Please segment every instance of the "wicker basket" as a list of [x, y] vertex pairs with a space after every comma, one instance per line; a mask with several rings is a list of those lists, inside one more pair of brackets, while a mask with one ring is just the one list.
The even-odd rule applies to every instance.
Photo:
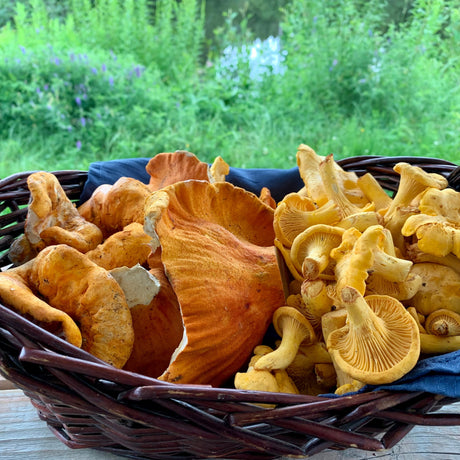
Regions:
[[[71, 448], [92, 448], [131, 458], [176, 459], [216, 458], [235, 459], [271, 459], [286, 456], [302, 456], [312, 455], [328, 448], [343, 450], [352, 447], [370, 451], [393, 448], [415, 425], [447, 426], [460, 424], [460, 416], [453, 414], [428, 414], [459, 400], [429, 393], [376, 391], [335, 398], [246, 391], [202, 386], [168, 384], [155, 379], [113, 368], [42, 329], [0, 304], [0, 373], [23, 390], [56, 437]], [[8, 265], [8, 249], [12, 241], [23, 232], [29, 197], [26, 180], [29, 173], [20, 173], [0, 181], [0, 246], [2, 268]], [[447, 177], [453, 188], [460, 184], [460, 175], [456, 165], [439, 159], [404, 157], [368, 157], [351, 158], [339, 161], [343, 168], [360, 174], [371, 172], [389, 191], [397, 188], [399, 176], [392, 170], [397, 161], [406, 161]], [[71, 199], [78, 200], [87, 176], [84, 171], [57, 171], [56, 175]], [[250, 403], [275, 403], [276, 409], [265, 409]]]

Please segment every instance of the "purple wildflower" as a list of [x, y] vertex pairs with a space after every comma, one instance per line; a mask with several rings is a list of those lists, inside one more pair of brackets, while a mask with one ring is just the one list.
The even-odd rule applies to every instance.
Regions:
[[61, 64], [61, 60], [57, 57], [55, 57], [54, 60], [55, 65], [59, 66]]
[[38, 86], [36, 89], [37, 94], [40, 94], [41, 92], [41, 90]]
[[86, 119], [83, 117], [81, 117], [80, 120], [82, 127], [85, 127], [86, 125]]
[[79, 140], [78, 139], [76, 143], [76, 147], [79, 151], [81, 149], [82, 145], [81, 141]]
[[104, 62], [101, 66], [102, 73], [103, 71], [104, 73], [107, 69], [105, 64]]
[[96, 75], [97, 75], [98, 72], [96, 68], [94, 67], [92, 67], [91, 70], [92, 73]]
[[75, 101], [78, 106], [81, 106], [81, 98], [77, 96], [76, 98], [75, 96]]
[[26, 54], [26, 50], [24, 46], [23, 47], [21, 44], [20, 49], [23, 54]]
[[114, 85], [114, 80], [113, 76], [109, 76], [109, 85], [112, 86]]
[[48, 91], [49, 87], [49, 85], [47, 84], [44, 85], [44, 90], [47, 91]]
[[138, 78], [142, 75], [144, 68], [141, 66], [136, 66], [134, 69], [135, 73]]

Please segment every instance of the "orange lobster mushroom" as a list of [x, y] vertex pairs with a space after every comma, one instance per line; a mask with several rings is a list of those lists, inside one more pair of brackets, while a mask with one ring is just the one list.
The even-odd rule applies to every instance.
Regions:
[[[75, 206], [66, 195], [56, 176], [51, 173], [43, 171], [38, 171], [28, 176], [27, 182], [30, 193], [30, 201], [24, 230], [26, 238], [34, 255], [47, 246], [58, 244], [66, 244], [84, 253], [96, 247], [103, 239], [102, 233], [98, 227], [82, 218]], [[16, 260], [13, 262], [22, 262]]]
[[85, 255], [66, 245], [62, 244], [48, 247], [41, 251], [33, 261], [29, 276], [29, 281], [36, 291], [44, 298], [49, 305], [66, 313], [79, 325], [82, 337], [82, 348], [102, 360], [118, 368], [123, 366], [131, 354], [134, 338], [131, 314], [122, 289], [109, 272], [93, 262]]
[[229, 171], [229, 167], [221, 157], [216, 157], [214, 163], [210, 166], [206, 163], [199, 160], [197, 156], [187, 151], [180, 150], [173, 152], [166, 152], [160, 153], [151, 158], [146, 166], [146, 170], [150, 177], [148, 186], [153, 191], [157, 190], [180, 181], [193, 179], [214, 182], [224, 181]]
[[144, 229], [161, 245], [161, 260], [179, 302], [184, 326], [184, 334], [180, 345], [175, 351], [168, 367], [159, 378], [168, 382], [220, 385], [241, 368], [250, 356], [255, 346], [260, 344], [272, 318], [273, 312], [284, 303], [283, 288], [274, 250], [273, 209], [264, 203], [255, 195], [227, 182], [210, 183], [206, 181], [189, 180], [177, 183], [153, 193], [146, 201]]
[[91, 222], [99, 227], [104, 235], [104, 239], [121, 230], [128, 225], [134, 222], [143, 223], [143, 218], [144, 204], [147, 197], [150, 193], [148, 186], [138, 180], [127, 177], [120, 177], [113, 185], [105, 184], [100, 185], [93, 193], [91, 197], [78, 208], [80, 215], [89, 222]]

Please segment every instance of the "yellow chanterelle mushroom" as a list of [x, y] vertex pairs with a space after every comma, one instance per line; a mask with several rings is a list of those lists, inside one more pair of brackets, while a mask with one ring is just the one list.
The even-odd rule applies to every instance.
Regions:
[[427, 263], [415, 263], [411, 269], [411, 273], [418, 276], [422, 279], [422, 283], [416, 294], [409, 300], [410, 306], [415, 307], [418, 312], [426, 316], [438, 309], [445, 308], [460, 314], [460, 274], [451, 268], [440, 264], [425, 262]]
[[428, 315], [425, 321], [425, 328], [428, 334], [433, 334], [439, 336], [460, 336], [460, 314], [459, 314], [447, 309], [440, 309], [435, 311]]
[[275, 235], [285, 246], [290, 247], [295, 237], [307, 228], [313, 225], [320, 224], [325, 224], [332, 225], [340, 221], [340, 215], [338, 209], [333, 202], [327, 202], [318, 208], [310, 197], [303, 196], [298, 193], [290, 193], [284, 197], [282, 201], [277, 205], [274, 215], [274, 225]]
[[315, 279], [328, 267], [330, 260], [330, 251], [340, 245], [344, 229], [334, 226], [322, 224], [318, 224], [308, 228], [298, 235], [294, 240], [291, 249], [291, 259], [294, 264], [301, 272], [305, 279]]
[[400, 176], [400, 180], [397, 192], [384, 215], [384, 226], [391, 231], [395, 244], [400, 250], [404, 250], [404, 238], [401, 232], [403, 226], [408, 217], [418, 212], [416, 207], [410, 205], [416, 197], [429, 188], [444, 189], [448, 184], [446, 179], [441, 175], [434, 173], [428, 173], [421, 168], [404, 162], [395, 164], [394, 169]]
[[291, 364], [295, 357], [301, 344], [304, 343], [311, 343], [316, 342], [317, 338], [313, 328], [307, 318], [294, 307], [282, 306], [277, 309], [273, 315], [273, 324], [277, 333], [281, 336], [281, 343], [274, 351], [263, 356], [254, 364], [255, 369], [266, 369], [270, 370], [277, 369], [285, 369]]
[[353, 191], [361, 198], [359, 205], [355, 202], [351, 201], [350, 190], [346, 188], [345, 182], [340, 180], [341, 172], [337, 167], [337, 163], [335, 162], [332, 154], [329, 154], [319, 165], [319, 170], [322, 180], [325, 192], [328, 199], [334, 202], [339, 209], [343, 218], [363, 212], [370, 211], [375, 211], [375, 204], [368, 201], [357, 184], [357, 177], [353, 176], [355, 180], [351, 181], [352, 183]]
[[412, 266], [412, 262], [395, 256], [394, 248], [390, 232], [380, 225], [376, 225], [368, 228], [360, 235], [356, 229], [350, 229], [344, 233], [341, 246], [331, 251], [331, 257], [337, 261], [335, 268], [338, 292], [345, 286], [355, 287], [361, 294], [365, 294], [367, 280], [369, 273], [373, 273], [393, 282], [401, 282], [406, 280]]
[[347, 310], [348, 317], [347, 324], [343, 327], [330, 333], [327, 340], [327, 346], [334, 363], [346, 373], [355, 379], [364, 383], [377, 385], [393, 382], [403, 376], [413, 368], [417, 362], [420, 352], [420, 340], [418, 327], [414, 319], [400, 302], [389, 296], [373, 295], [365, 297], [352, 287], [344, 287], [341, 292], [343, 304]]

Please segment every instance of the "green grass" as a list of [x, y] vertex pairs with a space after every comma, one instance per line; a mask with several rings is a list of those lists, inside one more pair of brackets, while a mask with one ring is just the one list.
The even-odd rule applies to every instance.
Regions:
[[153, 16], [146, 0], [124, 2], [124, 9], [118, 0], [99, 0], [93, 9], [88, 0], [70, 0], [66, 17], [58, 19], [46, 9], [42, 0], [31, 0], [29, 8], [18, 2], [13, 21], [0, 30], [0, 177], [24, 170], [86, 169], [91, 161], [133, 157], [150, 157], [160, 152], [186, 148], [204, 161], [211, 161], [219, 154], [232, 166], [286, 168], [295, 166], [295, 155], [299, 143], [308, 143], [320, 154], [334, 153], [336, 158], [368, 154], [387, 155], [432, 156], [460, 162], [460, 82], [458, 47], [460, 40], [460, 2], [456, 0], [416, 0], [406, 22], [391, 24], [384, 2], [291, 0], [281, 14], [282, 44], [287, 53], [284, 75], [271, 74], [261, 81], [250, 80], [247, 58], [239, 59], [236, 70], [226, 75], [217, 58], [226, 45], [243, 45], [253, 38], [245, 20], [236, 25], [234, 14], [228, 14], [225, 27], [218, 29], [213, 45], [206, 43], [203, 35], [204, 7], [198, 0], [159, 1]]

